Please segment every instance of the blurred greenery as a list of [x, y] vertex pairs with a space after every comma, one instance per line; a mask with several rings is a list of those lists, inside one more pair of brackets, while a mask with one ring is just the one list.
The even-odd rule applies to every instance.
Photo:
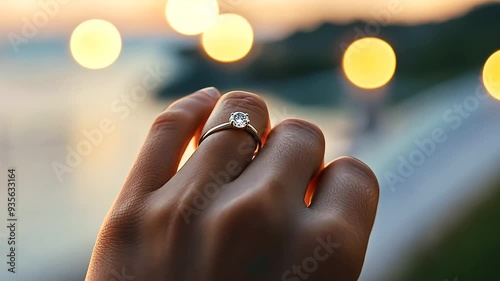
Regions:
[[330, 105], [337, 104], [342, 88], [341, 81], [334, 76], [338, 73], [344, 51], [350, 43], [362, 37], [377, 36], [389, 42], [395, 49], [398, 59], [398, 66], [396, 76], [388, 89], [393, 93], [392, 100], [398, 102], [416, 94], [429, 87], [467, 72], [479, 70], [490, 55], [500, 48], [500, 37], [498, 31], [500, 16], [500, 4], [491, 4], [476, 9], [461, 17], [444, 22], [410, 26], [384, 26], [384, 22], [379, 22], [378, 28], [365, 22], [356, 22], [342, 25], [332, 24], [325, 24], [312, 31], [301, 31], [279, 41], [257, 44], [249, 56], [239, 63], [225, 64], [214, 62], [199, 48], [182, 49], [180, 53], [186, 74], [163, 88], [159, 94], [163, 97], [173, 97], [211, 85], [215, 86], [223, 90], [239, 88], [259, 90], [276, 94], [290, 101], [303, 104]]
[[[424, 250], [416, 257], [414, 265], [408, 270], [400, 280], [411, 281], [433, 280], [440, 281], [447, 279], [451, 281], [456, 277], [458, 281], [479, 280], [499, 280], [500, 267], [500, 178], [494, 186], [495, 193], [465, 218], [454, 228], [450, 230], [444, 237], [444, 239], [431, 247]], [[460, 205], [455, 207], [460, 210]], [[425, 233], [425, 229], [421, 232]]]

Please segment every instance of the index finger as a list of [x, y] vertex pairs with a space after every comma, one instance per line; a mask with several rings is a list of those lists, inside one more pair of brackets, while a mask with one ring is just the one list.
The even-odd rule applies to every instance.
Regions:
[[164, 185], [177, 171], [182, 156], [191, 139], [200, 130], [212, 111], [221, 94], [214, 88], [206, 88], [183, 98], [175, 102], [171, 105], [157, 117], [151, 128], [145, 143], [127, 180], [126, 188], [130, 187], [145, 192], [156, 190]]

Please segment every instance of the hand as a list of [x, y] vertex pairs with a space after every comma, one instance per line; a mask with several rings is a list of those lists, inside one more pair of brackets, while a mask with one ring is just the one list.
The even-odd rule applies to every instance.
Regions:
[[[361, 270], [378, 203], [378, 185], [375, 175], [366, 165], [355, 159], [346, 157], [340, 158], [324, 167], [325, 138], [317, 126], [299, 119], [288, 119], [270, 130], [267, 107], [263, 99], [253, 94], [242, 92], [232, 92], [222, 96], [212, 87], [178, 100], [157, 117], [136, 162], [117, 199], [106, 217], [95, 245], [86, 280], [146, 280], [205, 281], [286, 280], [290, 281], [357, 280]], [[177, 171], [182, 154], [192, 138], [219, 124], [226, 122], [233, 111], [247, 112], [253, 125], [261, 135], [265, 143], [263, 148], [252, 161], [256, 142], [249, 133], [237, 130], [226, 130], [213, 134], [206, 138], [183, 167]], [[309, 194], [316, 190], [309, 209], [304, 202], [304, 196], [309, 185]]]

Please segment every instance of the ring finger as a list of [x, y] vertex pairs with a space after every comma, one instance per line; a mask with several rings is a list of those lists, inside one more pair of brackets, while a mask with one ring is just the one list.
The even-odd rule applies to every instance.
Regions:
[[[257, 143], [252, 134], [243, 130], [228, 129], [213, 133], [206, 137], [195, 152], [178, 173], [174, 176], [173, 180], [190, 178], [200, 182], [214, 181], [219, 185], [225, 184], [237, 178], [246, 167], [252, 159]], [[237, 91], [225, 94], [219, 101], [204, 127], [202, 131], [202, 135], [215, 126], [228, 122], [231, 113], [236, 112], [242, 112], [247, 113], [253, 127], [257, 130], [259, 139], [268, 134], [270, 125], [268, 110], [265, 101], [257, 95], [245, 92]]]

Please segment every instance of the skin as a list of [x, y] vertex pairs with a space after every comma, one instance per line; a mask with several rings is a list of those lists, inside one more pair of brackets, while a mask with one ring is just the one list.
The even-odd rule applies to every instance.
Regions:
[[[296, 281], [357, 280], [361, 271], [378, 204], [379, 190], [376, 177], [369, 167], [354, 158], [342, 157], [324, 166], [325, 138], [317, 126], [301, 119], [287, 119], [270, 130], [267, 106], [264, 100], [256, 95], [244, 92], [231, 92], [221, 96], [215, 88], [207, 88], [176, 101], [156, 118], [143, 147], [121, 191], [105, 219], [97, 239], [85, 280], [180, 280], [184, 281], [197, 280], [213, 281], [230, 280], [275, 280]], [[265, 146], [252, 161], [255, 140], [246, 131], [228, 130], [215, 133], [206, 138], [183, 167], [178, 172], [178, 166], [183, 153], [193, 136], [198, 140], [201, 133], [228, 120], [229, 115], [236, 111], [247, 112], [253, 125], [261, 135]], [[303, 200], [307, 189], [310, 198], [305, 200], [312, 203], [307, 207]]]

